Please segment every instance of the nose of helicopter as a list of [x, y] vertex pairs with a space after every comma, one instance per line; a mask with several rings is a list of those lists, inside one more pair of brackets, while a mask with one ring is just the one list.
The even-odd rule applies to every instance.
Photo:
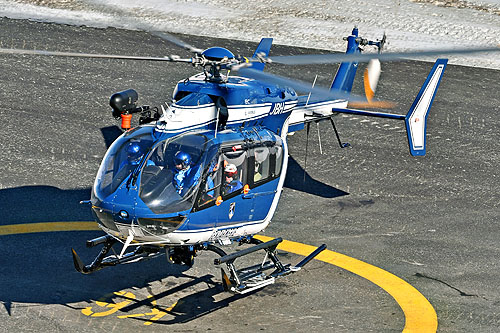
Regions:
[[92, 212], [96, 221], [97, 222], [102, 226], [108, 229], [115, 231], [119, 231], [114, 221], [114, 217], [112, 212], [101, 207], [97, 206], [93, 206], [92, 208]]
[[[116, 205], [107, 205], [106, 203], [102, 203], [99, 205], [94, 205], [92, 208], [92, 212], [97, 223], [104, 229], [108, 231], [116, 236], [120, 236], [122, 229], [129, 227], [134, 218], [133, 212], [129, 212], [126, 208], [122, 209], [116, 207]], [[127, 234], [125, 232], [125, 237]]]

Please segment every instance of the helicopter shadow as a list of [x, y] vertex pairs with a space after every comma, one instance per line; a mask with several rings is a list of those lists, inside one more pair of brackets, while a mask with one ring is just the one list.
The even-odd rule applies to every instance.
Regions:
[[[189, 267], [168, 264], [163, 256], [144, 261], [139, 265], [121, 265], [88, 275], [80, 274], [75, 270], [71, 253], [71, 247], [80, 252], [83, 262], [91, 262], [99, 251], [99, 247], [87, 249], [84, 241], [103, 235], [103, 231], [97, 230], [83, 231], [43, 232], [29, 233], [29, 227], [20, 233], [10, 234], [1, 234], [0, 249], [2, 253], [0, 260], [0, 301], [10, 315], [12, 303], [64, 304], [96, 300], [107, 294], [134, 287], [139, 288], [147, 287], [152, 283], [168, 276], [181, 277]], [[75, 227], [81, 222], [93, 221], [89, 207], [79, 204], [79, 200], [88, 200], [91, 189], [63, 190], [50, 186], [24, 186], [0, 190], [0, 201], [4, 208], [0, 226], [54, 222], [74, 223]]]
[[[137, 312], [145, 312], [144, 308], [157, 309], [169, 316], [153, 323], [167, 325], [192, 321], [229, 306], [234, 301], [254, 293], [249, 293], [243, 296], [226, 293], [217, 278], [210, 274], [198, 277], [185, 274], [189, 267], [169, 264], [163, 256], [135, 264], [118, 265], [112, 268], [86, 275], [76, 272], [70, 249], [75, 248], [84, 262], [88, 263], [97, 255], [99, 248], [85, 248], [85, 240], [100, 236], [104, 233], [100, 230], [79, 231], [25, 233], [1, 235], [0, 249], [2, 252], [0, 268], [0, 301], [10, 316], [14, 303], [41, 304], [59, 304], [77, 310], [81, 310], [80, 306], [73, 303], [86, 302], [94, 304], [97, 299], [106, 302], [106, 298], [127, 298], [116, 294], [120, 290], [148, 289], [159, 282], [168, 288], [150, 298], [142, 299], [128, 299], [131, 304], [120, 309], [117, 315], [126, 316], [130, 315], [129, 320], [147, 321], [151, 319], [136, 317]], [[79, 201], [89, 199], [90, 189], [64, 190], [49, 186], [24, 186], [0, 190], [0, 200], [7, 208], [0, 225], [8, 225], [51, 222], [79, 223], [93, 220], [87, 205], [80, 205]], [[171, 309], [153, 304], [152, 300], [167, 304], [169, 300], [177, 297], [177, 301]]]
[[[185, 290], [189, 290], [193, 287], [200, 284], [205, 284], [207, 288], [187, 295], [177, 300], [170, 308], [160, 307], [152, 302], [152, 298], [138, 301], [119, 310], [124, 313], [131, 312], [143, 306], [158, 310], [169, 315], [173, 319], [160, 319], [153, 322], [157, 324], [169, 325], [186, 323], [195, 320], [229, 306], [234, 301], [253, 295], [256, 291], [250, 292], [244, 295], [232, 294], [225, 292], [221, 284], [213, 281], [213, 275], [208, 274], [200, 277], [190, 277], [191, 280], [164, 291], [153, 296], [155, 301], [161, 301], [167, 297]], [[151, 319], [137, 317], [133, 317], [132, 319], [146, 322]], [[232, 296], [225, 297], [227, 294]], [[184, 277], [189, 277], [185, 274]]]
[[348, 195], [349, 193], [336, 188], [316, 180], [311, 177], [292, 156], [289, 155], [287, 172], [284, 184], [285, 187], [324, 198], [333, 198]]
[[112, 145], [111, 144], [124, 132], [119, 127], [115, 125], [116, 126], [110, 126], [101, 128], [101, 133], [105, 143], [107, 149], [108, 148]]

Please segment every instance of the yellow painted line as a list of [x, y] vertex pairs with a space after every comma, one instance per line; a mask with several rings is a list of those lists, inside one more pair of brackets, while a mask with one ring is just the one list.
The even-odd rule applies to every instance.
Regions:
[[56, 222], [34, 223], [20, 224], [4, 225], [0, 226], [0, 235], [24, 234], [27, 233], [53, 232], [62, 231], [71, 231], [100, 230], [96, 222], [80, 221], [82, 222]]
[[[403, 332], [407, 333], [412, 332], [436, 332], [438, 324], [436, 312], [428, 300], [415, 288], [400, 278], [382, 269], [348, 256], [328, 250], [324, 250], [315, 259], [337, 266], [351, 272], [372, 282], [390, 294], [400, 306], [405, 316], [405, 324]], [[95, 222], [47, 222], [45, 223], [33, 223], [8, 225], [0, 226], [0, 235], [7, 235], [29, 233], [65, 231], [77, 231], [100, 230]], [[278, 249], [299, 255], [306, 256], [317, 248], [316, 247], [292, 241], [284, 240], [279, 244]], [[272, 237], [257, 235], [255, 238], [265, 241], [273, 239]]]
[[[403, 332], [407, 333], [412, 332], [436, 332], [438, 326], [437, 315], [433, 307], [430, 303], [418, 290], [402, 279], [382, 269], [351, 257], [328, 250], [323, 250], [315, 259], [340, 267], [366, 279], [377, 285], [391, 295], [399, 305], [403, 311], [405, 316], [405, 324]], [[306, 256], [315, 250], [317, 247], [291, 241], [284, 240], [279, 244], [278, 249], [304, 256]], [[258, 235], [254, 237], [264, 241], [270, 241], [272, 237]]]

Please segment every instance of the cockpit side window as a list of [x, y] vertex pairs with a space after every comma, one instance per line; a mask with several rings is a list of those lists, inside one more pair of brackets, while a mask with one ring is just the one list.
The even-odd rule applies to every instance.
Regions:
[[198, 198], [197, 205], [198, 209], [203, 209], [213, 205], [218, 196], [220, 196], [221, 188], [221, 177], [223, 170], [223, 162], [222, 155], [218, 154], [211, 159], [211, 162], [207, 163], [208, 167], [204, 174], [203, 181], [201, 185], [201, 189]]

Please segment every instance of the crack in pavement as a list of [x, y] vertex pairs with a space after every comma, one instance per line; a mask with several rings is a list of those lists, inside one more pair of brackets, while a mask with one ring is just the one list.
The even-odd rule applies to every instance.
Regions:
[[480, 297], [479, 295], [473, 294], [469, 294], [453, 286], [446, 282], [439, 279], [428, 276], [420, 273], [416, 273], [415, 276], [418, 277], [425, 278], [439, 282], [445, 285], [454, 290], [458, 291], [460, 294], [460, 296], [473, 297]]

